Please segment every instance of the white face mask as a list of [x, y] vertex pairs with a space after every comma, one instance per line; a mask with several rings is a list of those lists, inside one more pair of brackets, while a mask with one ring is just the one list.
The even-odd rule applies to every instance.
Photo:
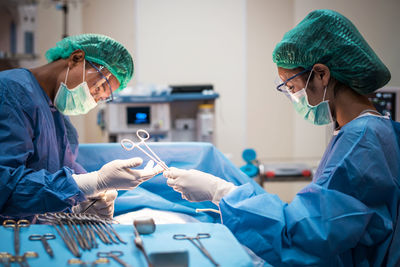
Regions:
[[66, 86], [69, 70], [69, 66], [66, 74], [65, 83], [61, 82], [60, 86], [57, 93], [54, 101], [55, 106], [62, 114], [67, 115], [79, 115], [88, 113], [92, 109], [97, 106], [97, 104], [90, 92], [89, 88], [85, 80], [85, 62], [84, 60], [83, 73], [83, 82], [74, 88], [70, 89]]

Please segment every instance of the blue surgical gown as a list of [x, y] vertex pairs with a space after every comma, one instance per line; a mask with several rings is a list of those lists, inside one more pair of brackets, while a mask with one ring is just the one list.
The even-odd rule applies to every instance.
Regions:
[[400, 228], [399, 224], [400, 198], [399, 184], [400, 180], [400, 124], [383, 117], [368, 115], [357, 118], [345, 125], [331, 141], [322, 159], [312, 182], [298, 193], [290, 204], [284, 203], [275, 195], [267, 193], [256, 193], [251, 185], [245, 184], [222, 199], [220, 205], [223, 223], [234, 233], [238, 240], [251, 249], [258, 255], [274, 266], [400, 266]]
[[78, 146], [77, 134], [69, 119], [57, 111], [49, 98], [30, 71], [26, 69], [14, 69], [0, 72], [0, 212], [1, 217], [27, 217], [34, 214], [46, 212], [60, 211], [70, 207], [85, 199], [71, 175], [75, 173], [84, 173], [85, 171], [80, 165], [75, 162]]

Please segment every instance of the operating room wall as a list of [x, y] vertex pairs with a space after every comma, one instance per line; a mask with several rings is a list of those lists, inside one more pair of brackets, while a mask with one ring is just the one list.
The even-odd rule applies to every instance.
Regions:
[[[39, 58], [32, 63], [31, 67], [43, 65], [47, 63], [44, 55], [47, 50], [55, 45], [59, 41], [62, 39], [63, 31], [63, 22], [62, 11], [56, 8], [55, 4], [46, 0], [39, 0], [37, 7], [37, 25], [35, 35], [35, 51]], [[70, 35], [74, 35], [82, 33], [82, 11], [80, 2], [77, 2], [69, 6], [67, 30]], [[71, 116], [71, 121], [77, 129], [81, 143], [85, 140], [85, 120], [84, 116]]]
[[276, 66], [272, 61], [272, 52], [275, 46], [281, 39], [284, 33], [293, 26], [293, 0], [272, 1], [258, 0], [247, 0], [247, 23], [246, 27], [247, 33], [247, 91], [247, 138], [246, 147], [250, 147], [255, 149], [258, 155], [259, 160], [265, 163], [273, 161], [292, 161], [293, 137], [294, 132], [292, 108], [289, 100], [276, 90], [274, 81], [277, 76], [277, 70]]
[[201, 0], [137, 0], [136, 20], [137, 24], [137, 81], [144, 83], [169, 84], [213, 84], [220, 97], [216, 102], [216, 146], [236, 163], [240, 164], [240, 155], [246, 141], [247, 125], [246, 114], [247, 110], [246, 91], [246, 0]]
[[[136, 72], [137, 68], [136, 59], [137, 56], [135, 47], [136, 43], [135, 1], [133, 0], [119, 0], [115, 1], [103, 0], [88, 0], [83, 2], [82, 7], [83, 33], [95, 33], [107, 35], [123, 44], [131, 54], [134, 60], [135, 66], [135, 70], [134, 77], [128, 85], [132, 85], [136, 78]], [[92, 110], [85, 117], [85, 135], [84, 142], [108, 142], [108, 136], [97, 125], [97, 115], [101, 105]]]

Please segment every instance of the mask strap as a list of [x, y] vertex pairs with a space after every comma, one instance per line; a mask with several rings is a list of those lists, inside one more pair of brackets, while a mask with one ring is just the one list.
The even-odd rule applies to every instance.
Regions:
[[69, 68], [68, 66], [67, 71], [64, 84], [66, 85], [67, 83], [67, 79], [69, 72]]
[[327, 85], [324, 90], [323, 101], [325, 101], [326, 92], [327, 90]]
[[[84, 58], [83, 73], [83, 82], [85, 82], [85, 60]], [[67, 71], [64, 84], [66, 85], [67, 83], [67, 79], [69, 72], [69, 68], [68, 66]]]
[[312, 75], [313, 69], [311, 69], [311, 71], [306, 83], [305, 88], [307, 89], [308, 88], [308, 84], [310, 79]]
[[83, 82], [85, 82], [85, 63], [86, 63], [84, 58], [83, 71]]

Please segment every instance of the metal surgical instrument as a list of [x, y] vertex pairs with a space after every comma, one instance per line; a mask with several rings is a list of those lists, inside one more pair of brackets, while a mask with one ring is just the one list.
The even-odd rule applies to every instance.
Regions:
[[[86, 213], [86, 211], [88, 211], [95, 203], [101, 199], [102, 198], [97, 197], [95, 198], [90, 198], [88, 199], [93, 201], [80, 213]], [[104, 192], [104, 195], [107, 191], [106, 189]]]
[[102, 257], [111, 258], [113, 259], [121, 265], [121, 266], [126, 267], [131, 267], [131, 266], [119, 258], [119, 257], [123, 255], [123, 252], [121, 251], [111, 251], [109, 252], [99, 252], [97, 253], [97, 257]]
[[27, 258], [36, 258], [38, 257], [38, 253], [34, 252], [25, 252], [22, 256], [18, 255], [12, 256], [11, 261], [12, 262], [16, 262], [22, 267], [29, 267], [29, 265], [27, 261]]
[[[165, 170], [169, 170], [168, 166], [161, 160], [151, 148], [147, 145], [145, 141], [149, 139], [150, 137], [149, 133], [146, 130], [142, 129], [138, 129], [136, 133], [137, 137], [141, 140], [139, 143], [134, 143], [132, 140], [128, 139], [122, 139], [120, 143], [123, 148], [128, 151], [132, 150], [136, 147], [144, 153], [151, 159]], [[142, 144], [150, 151], [152, 155], [151, 155], [145, 150], [141, 147], [139, 146]]]
[[[46, 214], [41, 214], [37, 215], [37, 219], [40, 221], [46, 222], [51, 224], [55, 229], [62, 239], [67, 247], [75, 257], [81, 257], [81, 255], [78, 247], [74, 241], [70, 236], [68, 232], [65, 228], [63, 224], [60, 219], [56, 218], [53, 214], [49, 213], [44, 213]], [[60, 229], [57, 227], [59, 225]]]
[[22, 256], [18, 255], [11, 255], [10, 253], [6, 252], [0, 252], [0, 263], [2, 263], [4, 267], [10, 267], [12, 262], [13, 264], [14, 262], [18, 263], [21, 267], [29, 267], [29, 265], [27, 261], [27, 258], [37, 258], [38, 256], [39, 255], [35, 252], [25, 252]]
[[6, 252], [0, 252], [0, 263], [5, 267], [9, 267], [11, 266], [11, 262], [12, 256], [10, 253]]
[[28, 227], [30, 224], [31, 223], [27, 220], [20, 220], [16, 221], [14, 220], [8, 219], [3, 221], [3, 226], [7, 228], [14, 228], [14, 242], [15, 256], [18, 256], [20, 252], [20, 228], [23, 227]]
[[200, 241], [200, 239], [209, 238], [211, 237], [210, 234], [206, 233], [198, 233], [197, 236], [193, 237], [186, 236], [185, 234], [175, 234], [173, 237], [173, 239], [178, 240], [188, 240], [198, 248], [215, 266], [220, 266], [211, 256], [204, 246], [202, 244]]
[[92, 262], [85, 262], [80, 259], [76, 258], [73, 258], [68, 260], [68, 264], [73, 265], [71, 264], [77, 265], [79, 264], [81, 266], [91, 266], [93, 267], [98, 265], [96, 264], [105, 264], [109, 263], [109, 259], [107, 258], [99, 258]]
[[[49, 223], [53, 226], [64, 242], [67, 247], [75, 257], [80, 258], [82, 254], [79, 252], [79, 247], [85, 250], [90, 250], [98, 247], [98, 243], [96, 241], [96, 234], [104, 244], [120, 243], [127, 244], [118, 234], [114, 229], [112, 225], [114, 221], [101, 218], [97, 215], [93, 214], [86, 214], [78, 213], [80, 214], [59, 212], [57, 213], [48, 213], [36, 215], [37, 219], [42, 222]], [[36, 240], [35, 238], [30, 240]]]
[[29, 240], [34, 241], [41, 241], [45, 250], [48, 255], [52, 258], [54, 257], [54, 254], [52, 249], [47, 241], [48, 240], [54, 239], [56, 238], [54, 234], [46, 233], [48, 234], [40, 235], [35, 234], [29, 236]]
[[[150, 219], [142, 220], [134, 220], [133, 225], [134, 232], [135, 236], [134, 241], [135, 245], [143, 254], [149, 267], [153, 266], [144, 247], [142, 237], [141, 239], [140, 233], [143, 233], [148, 234], [153, 233], [155, 229], [155, 225], [154, 221], [151, 217]], [[138, 228], [142, 230], [146, 230], [143, 232], [139, 232]]]

